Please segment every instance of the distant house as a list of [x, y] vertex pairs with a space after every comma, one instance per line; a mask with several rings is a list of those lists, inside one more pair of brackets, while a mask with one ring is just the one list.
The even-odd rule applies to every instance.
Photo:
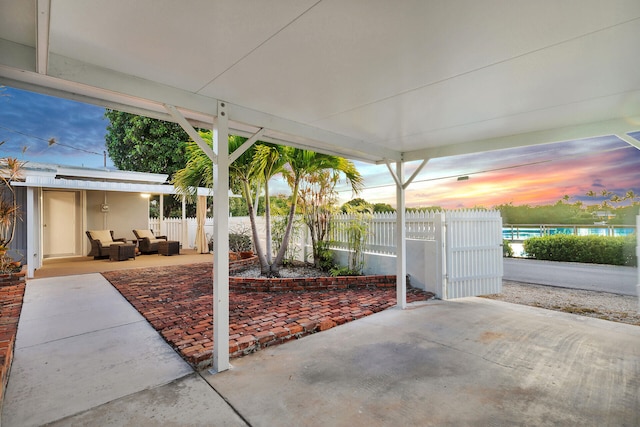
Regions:
[[33, 277], [34, 271], [41, 266], [44, 258], [84, 256], [90, 251], [90, 245], [85, 230], [104, 229], [113, 230], [116, 237], [134, 238], [132, 229], [149, 227], [148, 198], [150, 194], [175, 194], [174, 186], [167, 184], [168, 175], [160, 174], [42, 164], [28, 162], [24, 165], [21, 181], [12, 183], [17, 188], [22, 220], [18, 223], [16, 236], [10, 248], [28, 264], [28, 277]]
[[601, 210], [593, 213], [593, 215], [597, 218], [597, 222], [594, 224], [606, 224], [608, 220], [615, 218], [615, 214], [609, 211], [605, 211]]

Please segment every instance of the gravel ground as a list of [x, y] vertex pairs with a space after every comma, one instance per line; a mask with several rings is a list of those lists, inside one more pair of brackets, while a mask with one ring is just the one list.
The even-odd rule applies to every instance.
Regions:
[[637, 297], [600, 292], [562, 288], [542, 285], [529, 284], [509, 281], [503, 281], [503, 292], [499, 294], [487, 295], [483, 297], [497, 300], [559, 311], [640, 326], [640, 315]]

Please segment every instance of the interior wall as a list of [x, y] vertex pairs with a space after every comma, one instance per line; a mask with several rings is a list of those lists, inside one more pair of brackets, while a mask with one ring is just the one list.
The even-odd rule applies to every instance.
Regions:
[[[87, 230], [94, 230], [106, 229], [114, 231], [114, 237], [119, 238], [125, 238], [132, 241], [135, 237], [131, 230], [141, 228], [148, 228], [148, 199], [141, 197], [140, 193], [109, 192], [99, 191], [87, 191], [86, 196]], [[106, 194], [106, 205], [108, 205], [108, 212], [102, 212], [102, 205], [105, 204], [105, 192]]]

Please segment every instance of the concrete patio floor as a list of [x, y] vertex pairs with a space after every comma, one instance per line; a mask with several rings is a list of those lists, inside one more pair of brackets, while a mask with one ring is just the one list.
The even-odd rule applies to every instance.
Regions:
[[155, 254], [138, 255], [135, 259], [131, 259], [124, 261], [111, 261], [108, 259], [101, 259], [95, 260], [91, 257], [86, 256], [65, 258], [55, 258], [45, 259], [42, 267], [36, 270], [33, 278], [59, 277], [64, 276], [121, 270], [125, 269], [188, 264], [204, 262], [209, 262], [213, 263], [213, 254], [200, 254], [192, 249], [181, 249], [179, 255], [166, 256]]
[[16, 352], [2, 414], [3, 426], [56, 425], [233, 425], [271, 426], [330, 425], [640, 425], [640, 328], [633, 326], [478, 298], [415, 303], [407, 310], [392, 309], [233, 361], [233, 370], [213, 375], [192, 370], [101, 275], [91, 274], [29, 281], [16, 344]]

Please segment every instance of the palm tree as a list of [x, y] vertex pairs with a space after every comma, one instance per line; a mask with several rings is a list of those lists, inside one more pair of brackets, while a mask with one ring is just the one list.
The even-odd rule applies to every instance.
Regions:
[[265, 231], [266, 249], [265, 254], [258, 254], [261, 266], [261, 274], [268, 277], [278, 276], [277, 267], [272, 258], [271, 214], [270, 202], [269, 181], [275, 175], [283, 171], [283, 167], [286, 161], [286, 157], [283, 154], [284, 147], [271, 144], [261, 144], [255, 147], [255, 153], [251, 167], [256, 177], [259, 177], [260, 183], [264, 186], [265, 196]]
[[[350, 185], [354, 193], [358, 193], [362, 189], [363, 183], [363, 179], [352, 162], [341, 157], [325, 154], [315, 152], [292, 147], [284, 147], [283, 149], [287, 164], [286, 169], [282, 172], [292, 191], [292, 201], [289, 212], [283, 242], [276, 256], [274, 263], [276, 272], [281, 264], [287, 249], [297, 205], [301, 181], [309, 179], [320, 172], [327, 171], [332, 171], [343, 174]], [[314, 243], [314, 259], [316, 254], [316, 249]]]
[[[237, 191], [239, 187], [246, 202], [251, 226], [254, 249], [261, 266], [261, 274], [269, 277], [277, 276], [289, 243], [301, 182], [310, 179], [316, 174], [323, 171], [332, 171], [338, 174], [343, 174], [355, 193], [359, 192], [362, 187], [363, 180], [353, 163], [341, 157], [318, 153], [312, 151], [257, 142], [234, 161], [229, 168], [231, 187]], [[176, 187], [178, 194], [187, 196], [190, 200], [194, 200], [197, 186], [211, 186], [213, 182], [212, 162], [192, 140], [186, 147], [188, 160], [185, 168], [175, 173], [172, 182]], [[293, 196], [287, 219], [287, 223], [282, 243], [274, 260], [271, 247], [271, 214], [269, 188], [269, 180], [281, 172], [292, 189]], [[256, 220], [257, 203], [253, 204], [252, 191], [258, 192], [264, 185], [265, 196], [266, 250], [263, 250], [258, 234]], [[247, 138], [229, 135], [229, 152], [233, 153], [245, 142]], [[208, 131], [199, 133], [207, 143], [212, 145], [212, 133]]]
[[[175, 186], [176, 190], [177, 196], [185, 196], [186, 200], [191, 202], [195, 202], [197, 194], [197, 188], [202, 187], [211, 188], [213, 185], [213, 167], [211, 159], [205, 154], [195, 142], [189, 141], [185, 146], [187, 162], [184, 168], [175, 172], [170, 182]], [[212, 133], [200, 131], [199, 135], [212, 147]]]

